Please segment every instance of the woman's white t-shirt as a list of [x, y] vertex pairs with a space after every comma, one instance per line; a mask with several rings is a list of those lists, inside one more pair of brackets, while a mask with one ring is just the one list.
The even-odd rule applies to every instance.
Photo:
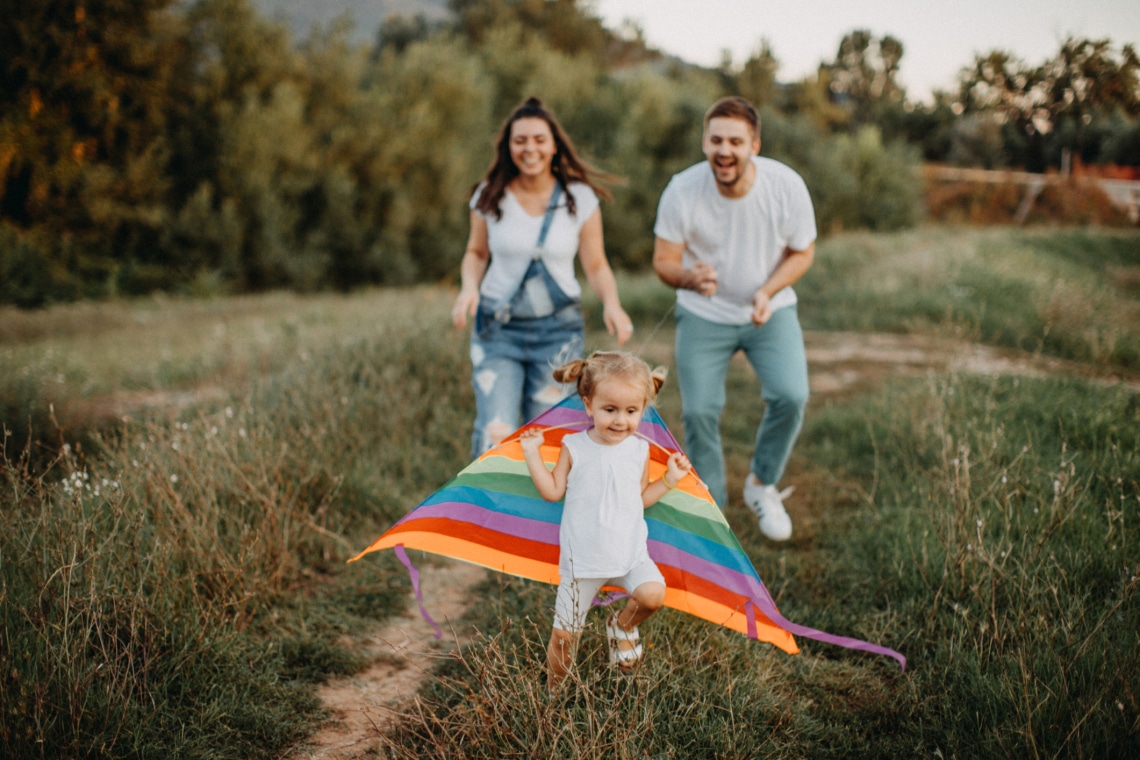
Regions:
[[[506, 302], [517, 291], [532, 260], [538, 253], [537, 244], [545, 213], [535, 217], [527, 213], [510, 190], [506, 190], [500, 204], [502, 215], [500, 219], [479, 212], [475, 207], [485, 183], [478, 186], [469, 205], [487, 223], [490, 263], [480, 286], [480, 294], [492, 302]], [[561, 195], [542, 249], [542, 258], [552, 277], [568, 297], [580, 298], [581, 288], [575, 276], [574, 259], [578, 252], [581, 228], [599, 207], [599, 201], [592, 188], [585, 183], [571, 182], [568, 190], [574, 197], [576, 214], [570, 215], [565, 191]]]
[[615, 445], [598, 444], [585, 431], [565, 436], [563, 442], [572, 457], [560, 529], [560, 573], [575, 578], [615, 578], [623, 576], [648, 557], [648, 533], [642, 498], [642, 478], [649, 453], [649, 445], [644, 439], [632, 435]]

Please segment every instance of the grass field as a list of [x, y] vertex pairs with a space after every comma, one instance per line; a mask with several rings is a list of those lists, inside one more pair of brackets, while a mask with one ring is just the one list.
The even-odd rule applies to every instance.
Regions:
[[[646, 625], [649, 659], [633, 679], [605, 667], [600, 632], [586, 634], [575, 688], [554, 701], [546, 694], [540, 661], [550, 622], [551, 588], [500, 576], [488, 580], [471, 615], [482, 636], [440, 667], [414, 710], [383, 741], [390, 757], [762, 758], [767, 757], [1140, 757], [1140, 400], [1140, 233], [929, 228], [892, 235], [844, 235], [826, 240], [799, 291], [806, 330], [944, 336], [1081, 365], [1081, 376], [1021, 377], [931, 371], [815, 398], [788, 472], [797, 535], [783, 546], [766, 543], [734, 495], [726, 514], [786, 616], [804, 624], [893, 646], [910, 658], [905, 675], [891, 661], [807, 642], [795, 658], [666, 609]], [[408, 602], [406, 574], [387, 552], [346, 567], [344, 561], [464, 465], [473, 410], [464, 336], [448, 327], [449, 291], [424, 288], [337, 296], [273, 295], [203, 301], [159, 299], [0, 313], [0, 419], [6, 429], [0, 489], [0, 757], [275, 757], [302, 741], [323, 718], [314, 685], [366, 665], [352, 641]], [[621, 278], [622, 296], [639, 329], [630, 345], [657, 362], [671, 361], [670, 293], [649, 276]], [[749, 371], [734, 366], [724, 426], [731, 487], [737, 493], [761, 410]], [[667, 385], [659, 406], [679, 436], [677, 388]], [[608, 346], [593, 308], [588, 346]]]

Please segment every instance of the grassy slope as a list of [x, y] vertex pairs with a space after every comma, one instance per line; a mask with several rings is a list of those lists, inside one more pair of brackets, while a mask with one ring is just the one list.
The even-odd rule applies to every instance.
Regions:
[[[301, 298], [292, 296], [68, 306], [37, 314], [0, 313], [0, 401], [10, 457], [24, 445], [28, 419], [37, 440], [26, 474], [5, 468], [0, 517], [0, 755], [262, 757], [302, 736], [318, 715], [311, 684], [362, 664], [338, 643], [403, 602], [405, 578], [388, 556], [345, 568], [342, 560], [462, 465], [471, 411], [463, 337], [447, 327], [448, 293], [419, 290]], [[604, 666], [597, 635], [586, 640], [579, 688], [558, 705], [549, 703], [538, 664], [549, 624], [550, 589], [496, 576], [475, 621], [487, 635], [444, 669], [423, 701], [425, 713], [391, 737], [396, 755], [497, 758], [518, 753], [575, 757], [873, 757], [941, 752], [942, 756], [1118, 756], [1138, 749], [1136, 598], [1140, 413], [1134, 394], [1065, 379], [1029, 381], [948, 376], [893, 384], [861, 399], [816, 399], [790, 467], [797, 534], [788, 546], [767, 545], [735, 500], [727, 515], [787, 616], [803, 623], [896, 646], [910, 656], [911, 670], [901, 676], [890, 662], [811, 644], [793, 658], [665, 611], [646, 628], [651, 657], [637, 678], [617, 678]], [[1101, 365], [1106, 373], [1135, 373], [1140, 239], [1135, 233], [976, 231], [932, 228], [890, 236], [850, 235], [827, 240], [800, 291], [805, 328], [950, 334]], [[669, 363], [668, 292], [649, 277], [622, 278], [622, 294], [639, 327], [631, 346], [658, 362]], [[731, 483], [742, 479], [758, 415], [752, 378], [736, 370], [725, 429]], [[677, 389], [667, 384], [661, 411], [679, 434]], [[54, 461], [50, 454], [61, 439], [85, 445]], [[594, 322], [590, 347], [609, 344]], [[127, 418], [97, 435], [89, 425]]]

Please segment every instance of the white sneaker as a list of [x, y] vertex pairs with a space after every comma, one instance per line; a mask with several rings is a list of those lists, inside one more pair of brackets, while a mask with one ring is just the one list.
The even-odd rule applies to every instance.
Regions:
[[775, 486], [761, 484], [754, 474], [749, 473], [744, 484], [743, 497], [746, 505], [758, 518], [758, 524], [761, 532], [772, 541], [785, 541], [792, 536], [792, 523], [782, 501], [793, 492], [794, 485], [779, 492]]

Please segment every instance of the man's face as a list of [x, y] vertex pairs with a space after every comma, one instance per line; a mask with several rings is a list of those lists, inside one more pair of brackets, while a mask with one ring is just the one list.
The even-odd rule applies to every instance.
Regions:
[[703, 139], [703, 149], [721, 190], [730, 194], [745, 180], [752, 157], [759, 153], [760, 141], [745, 120], [729, 117], [714, 117], [708, 122]]

